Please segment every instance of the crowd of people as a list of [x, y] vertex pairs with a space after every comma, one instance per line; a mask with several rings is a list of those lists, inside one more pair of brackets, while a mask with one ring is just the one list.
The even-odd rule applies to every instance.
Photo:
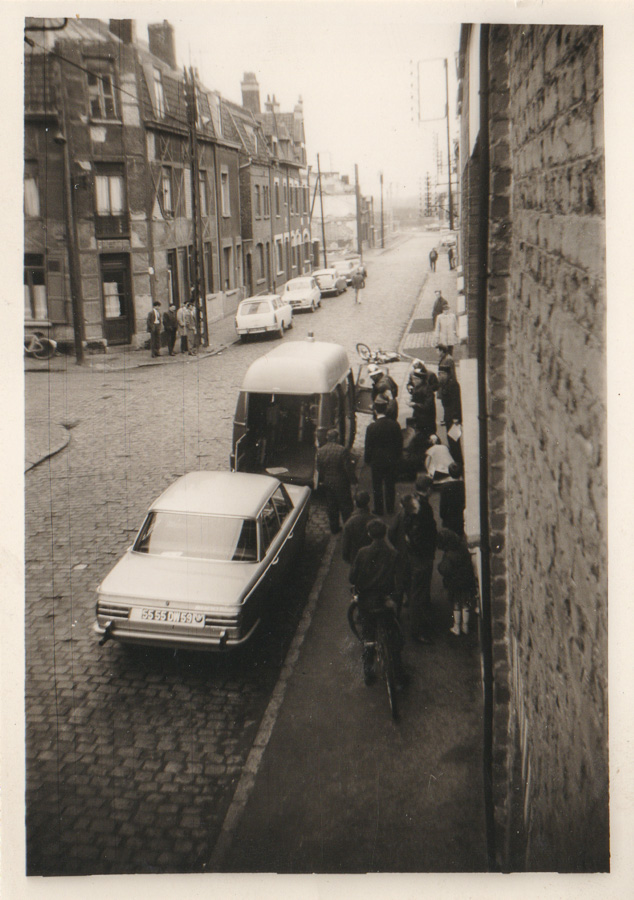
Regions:
[[[369, 684], [374, 680], [372, 641], [375, 635], [378, 610], [391, 608], [398, 624], [404, 607], [408, 607], [409, 637], [418, 644], [432, 643], [431, 586], [437, 552], [443, 553], [437, 566], [454, 616], [450, 631], [454, 635], [468, 634], [471, 608], [477, 595], [477, 583], [464, 529], [465, 494], [463, 457], [461, 448], [462, 420], [461, 395], [453, 355], [454, 342], [438, 343], [440, 356], [437, 375], [418, 360], [412, 368], [407, 385], [411, 410], [404, 432], [398, 422], [398, 387], [384, 367], [369, 365], [368, 370], [372, 383], [373, 420], [366, 429], [364, 459], [371, 472], [371, 491], [359, 490], [352, 496], [358, 481], [351, 453], [338, 443], [338, 431], [332, 430], [316, 457], [319, 480], [325, 491], [331, 532], [342, 532], [342, 556], [350, 566], [350, 581], [353, 585], [364, 644], [363, 659], [364, 680]], [[401, 661], [403, 643], [401, 627], [395, 628], [392, 645], [398, 683], [403, 687], [408, 679]], [[447, 302], [438, 291], [436, 329], [451, 338], [458, 329], [444, 331], [443, 317], [450, 315]], [[437, 432], [436, 396], [440, 401], [447, 438], [445, 444]], [[415, 487], [397, 500], [396, 483], [413, 480]], [[429, 501], [434, 490], [439, 492], [439, 524]]]
[[198, 343], [198, 329], [195, 305], [193, 300], [188, 301], [185, 305], [178, 308], [173, 304], [169, 305], [168, 310], [161, 315], [160, 311], [161, 301], [155, 300], [147, 318], [147, 327], [150, 337], [150, 349], [152, 357], [159, 357], [161, 353], [161, 335], [164, 331], [168, 356], [176, 356], [176, 337], [180, 338], [180, 354], [196, 355]]

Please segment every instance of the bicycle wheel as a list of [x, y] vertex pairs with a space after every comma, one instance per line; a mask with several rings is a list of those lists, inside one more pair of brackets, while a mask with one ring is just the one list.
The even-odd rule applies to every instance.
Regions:
[[42, 344], [38, 335], [33, 333], [24, 336], [24, 351], [29, 356], [34, 356], [42, 348]]
[[39, 342], [39, 347], [33, 350], [33, 355], [38, 359], [47, 359], [52, 357], [55, 352], [55, 345], [48, 338], [42, 338]]
[[356, 344], [356, 350], [359, 356], [366, 362], [372, 360], [372, 352], [368, 346], [364, 343], [361, 342]]
[[386, 634], [383, 626], [379, 626], [377, 638], [377, 660], [382, 672], [385, 681], [389, 704], [392, 717], [395, 721], [398, 719], [398, 704], [393, 660]]

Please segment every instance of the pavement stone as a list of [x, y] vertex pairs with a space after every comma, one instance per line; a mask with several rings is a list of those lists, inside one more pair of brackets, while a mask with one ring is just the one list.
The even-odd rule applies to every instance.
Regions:
[[[235, 773], [243, 767], [329, 539], [325, 509], [319, 497], [313, 499], [303, 560], [286, 586], [269, 628], [243, 653], [225, 657], [147, 650], [132, 654], [110, 643], [100, 648], [92, 632], [95, 587], [130, 542], [150, 502], [178, 475], [197, 468], [227, 468], [236, 393], [249, 363], [278, 343], [273, 339], [236, 345], [232, 324], [225, 322], [226, 350], [219, 340], [208, 354], [143, 363], [143, 351], [105, 354], [80, 367], [67, 358], [54, 358], [36, 371], [27, 367], [25, 393], [27, 445], [37, 422], [45, 422], [47, 435], [66, 433], [64, 452], [45, 457], [46, 465], [32, 465], [26, 477], [26, 660], [27, 872], [48, 875], [204, 870], [235, 789]], [[381, 254], [368, 255], [369, 278], [359, 306], [350, 292], [328, 300], [314, 316], [297, 316], [294, 328], [283, 340], [299, 340], [311, 330], [317, 339], [342, 342], [353, 360], [358, 340], [373, 346], [398, 347], [425, 277], [426, 256], [416, 235]], [[174, 846], [173, 827], [187, 810], [194, 823], [179, 834], [182, 844]], [[160, 761], [168, 782], [143, 764], [147, 759]], [[360, 423], [355, 449], [362, 450], [365, 425]], [[86, 797], [95, 802], [98, 814], [86, 815]]]

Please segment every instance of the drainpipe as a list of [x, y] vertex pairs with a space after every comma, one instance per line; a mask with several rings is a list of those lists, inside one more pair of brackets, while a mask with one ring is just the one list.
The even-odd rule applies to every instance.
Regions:
[[488, 262], [489, 208], [490, 181], [489, 174], [489, 25], [482, 24], [480, 34], [480, 128], [479, 133], [480, 155], [480, 179], [478, 209], [478, 222], [477, 337], [480, 476], [480, 539], [482, 576], [481, 593], [481, 643], [484, 702], [484, 745], [483, 750], [484, 788], [487, 847], [489, 870], [497, 870], [496, 856], [492, 780], [493, 664], [492, 651], [491, 580], [489, 518], [487, 371]]

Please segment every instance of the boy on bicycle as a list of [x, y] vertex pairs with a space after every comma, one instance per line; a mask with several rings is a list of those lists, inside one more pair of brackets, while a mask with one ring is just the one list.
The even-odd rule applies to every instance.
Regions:
[[368, 523], [367, 530], [372, 542], [369, 546], [363, 547], [358, 551], [351, 568], [349, 578], [357, 593], [358, 611], [364, 645], [363, 658], [364, 680], [366, 684], [370, 684], [375, 680], [374, 663], [374, 648], [372, 644], [376, 639], [378, 618], [383, 618], [392, 656], [397, 687], [404, 687], [408, 681], [401, 658], [401, 653], [403, 641], [396, 615], [396, 607], [391, 597], [395, 587], [395, 577], [397, 558], [397, 552], [385, 541], [386, 529], [384, 522], [378, 519], [373, 519]]

